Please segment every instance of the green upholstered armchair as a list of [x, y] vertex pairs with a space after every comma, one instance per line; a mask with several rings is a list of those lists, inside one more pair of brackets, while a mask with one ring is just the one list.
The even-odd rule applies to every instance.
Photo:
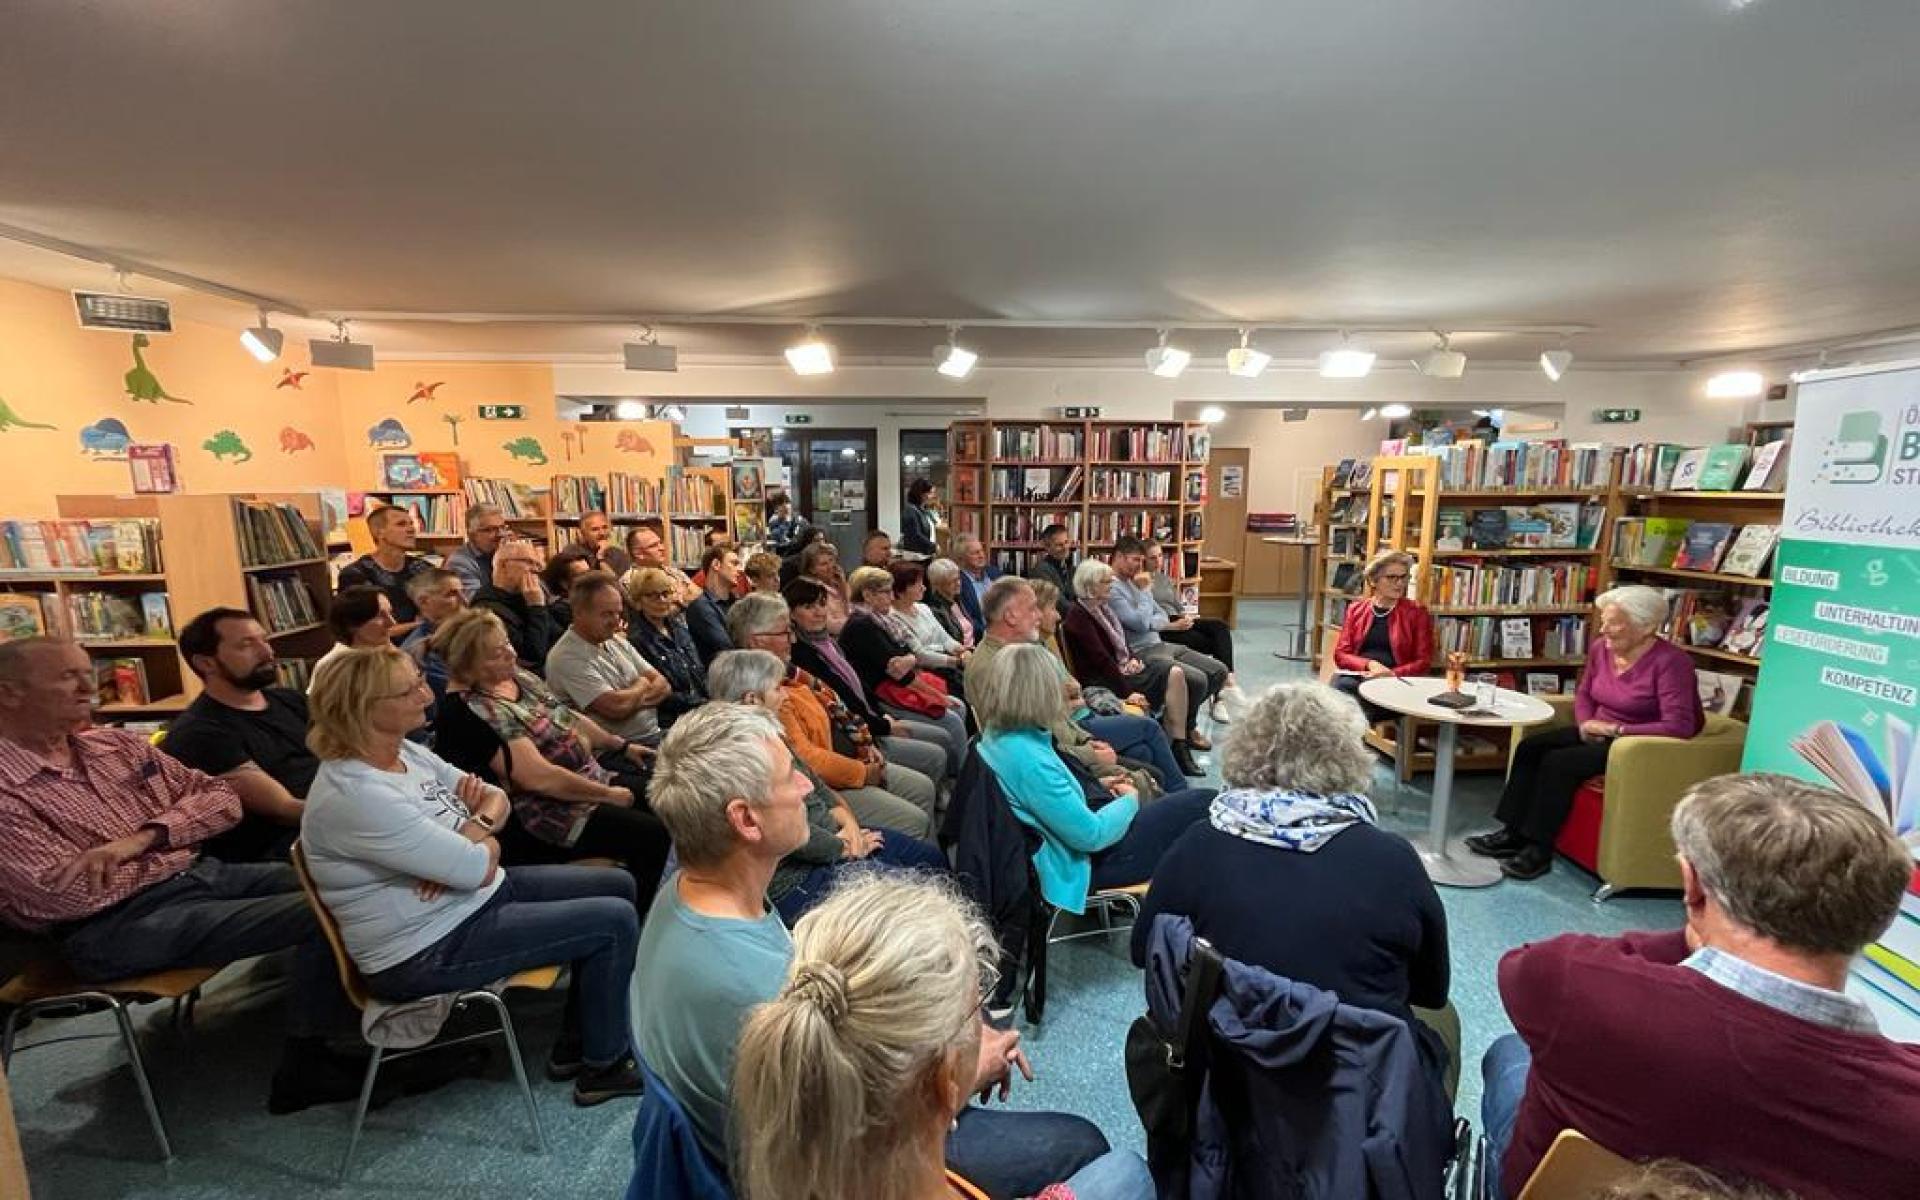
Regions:
[[[1555, 849], [1602, 880], [1593, 898], [1598, 904], [1622, 889], [1679, 889], [1681, 880], [1670, 832], [1671, 813], [1687, 790], [1698, 781], [1739, 770], [1747, 726], [1727, 716], [1708, 713], [1701, 733], [1690, 740], [1659, 736], [1624, 736], [1610, 747], [1606, 772], [1581, 788]], [[1529, 735], [1573, 723], [1573, 696], [1543, 696], [1555, 708], [1554, 720], [1524, 730]]]

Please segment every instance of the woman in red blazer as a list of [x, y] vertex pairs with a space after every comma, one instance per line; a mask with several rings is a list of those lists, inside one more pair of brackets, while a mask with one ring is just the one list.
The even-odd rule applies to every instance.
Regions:
[[[1350, 604], [1333, 651], [1334, 665], [1339, 672], [1332, 681], [1336, 688], [1358, 698], [1359, 686], [1365, 679], [1392, 674], [1402, 676], [1425, 674], [1430, 670], [1434, 652], [1433, 619], [1424, 607], [1406, 596], [1415, 559], [1403, 550], [1385, 550], [1373, 556], [1363, 571], [1369, 595]], [[1391, 719], [1393, 713], [1361, 701], [1370, 721]]]

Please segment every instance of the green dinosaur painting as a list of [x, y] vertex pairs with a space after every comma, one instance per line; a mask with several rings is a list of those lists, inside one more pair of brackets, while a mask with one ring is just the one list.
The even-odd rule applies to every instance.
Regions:
[[546, 465], [549, 460], [538, 440], [529, 436], [524, 436], [502, 444], [503, 448], [515, 459], [535, 465]]
[[132, 339], [132, 350], [135, 366], [124, 375], [125, 390], [129, 399], [154, 403], [163, 399], [170, 402], [188, 404], [192, 401], [169, 394], [146, 363], [143, 351], [152, 343], [145, 333], [136, 333]]
[[54, 425], [27, 421], [14, 412], [9, 404], [0, 398], [0, 431], [16, 428], [29, 429], [56, 429]]
[[203, 443], [203, 448], [211, 453], [218, 460], [225, 461], [230, 460], [235, 463], [247, 462], [253, 457], [252, 453], [239, 436], [231, 430], [221, 430]]

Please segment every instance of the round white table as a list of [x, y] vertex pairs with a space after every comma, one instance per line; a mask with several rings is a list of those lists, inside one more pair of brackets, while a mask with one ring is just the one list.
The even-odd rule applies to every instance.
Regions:
[[[1457, 734], [1459, 726], [1514, 728], [1543, 723], [1552, 718], [1554, 710], [1539, 698], [1507, 689], [1495, 689], [1495, 703], [1491, 709], [1452, 709], [1428, 703], [1429, 697], [1447, 691], [1444, 677], [1380, 677], [1363, 681], [1359, 694], [1370, 703], [1410, 717], [1439, 723], [1428, 834], [1413, 839], [1431, 880], [1438, 885], [1458, 887], [1487, 887], [1502, 878], [1497, 861], [1471, 854], [1459, 839], [1449, 838], [1449, 824]], [[1471, 695], [1475, 685], [1469, 682], [1466, 689]]]

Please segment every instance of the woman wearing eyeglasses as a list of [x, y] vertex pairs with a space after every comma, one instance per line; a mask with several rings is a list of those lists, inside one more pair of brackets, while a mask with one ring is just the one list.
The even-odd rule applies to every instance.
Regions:
[[705, 666], [683, 616], [678, 611], [679, 590], [670, 576], [658, 568], [643, 568], [631, 576], [630, 599], [639, 615], [630, 627], [629, 637], [636, 649], [668, 680], [674, 690], [657, 706], [661, 728], [669, 728], [681, 714], [706, 702]]
[[[1383, 550], [1367, 563], [1363, 572], [1368, 594], [1349, 605], [1332, 655], [1337, 673], [1331, 681], [1337, 689], [1357, 698], [1362, 681], [1386, 675], [1408, 676], [1425, 674], [1430, 670], [1434, 653], [1433, 619], [1426, 609], [1408, 596], [1414, 558], [1402, 550]], [[1370, 722], [1392, 719], [1393, 713], [1361, 700]]]

